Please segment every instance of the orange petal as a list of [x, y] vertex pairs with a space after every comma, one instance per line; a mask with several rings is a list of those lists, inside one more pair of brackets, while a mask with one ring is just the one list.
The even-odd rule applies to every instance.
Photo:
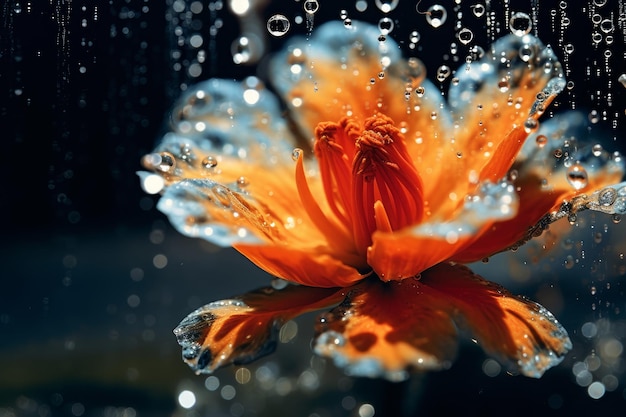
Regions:
[[[260, 245], [234, 244], [235, 248], [262, 269], [271, 274], [289, 281], [314, 287], [342, 287], [349, 286], [365, 277], [357, 269], [327, 252], [327, 248], [302, 248], [279, 245]], [[363, 261], [355, 259], [350, 263], [353, 265]]]
[[456, 315], [458, 324], [468, 329], [485, 351], [527, 376], [538, 378], [548, 369], [560, 363], [572, 346], [567, 333], [550, 312], [540, 305], [521, 297], [514, 296], [501, 286], [483, 279], [464, 266], [448, 264], [439, 264], [422, 275], [423, 284], [438, 292], [440, 298], [445, 298]]
[[285, 322], [301, 314], [330, 306], [339, 302], [345, 294], [337, 289], [325, 289], [289, 286], [282, 290], [275, 290], [271, 288], [263, 288], [232, 299], [213, 302], [202, 307], [188, 315], [174, 331], [178, 342], [182, 347], [182, 355], [185, 362], [197, 373], [212, 373], [217, 369], [226, 365], [247, 363], [274, 351], [277, 343], [276, 338], [278, 331]]
[[367, 252], [368, 263], [382, 281], [400, 280], [418, 275], [423, 271], [440, 262], [447, 260], [473, 240], [472, 233], [463, 230], [461, 224], [457, 229], [450, 225], [446, 225], [445, 230], [437, 230], [426, 225], [393, 233], [386, 233], [376, 232], [373, 237], [373, 243]]
[[[534, 131], [539, 124], [538, 119], [553, 99], [565, 86], [561, 65], [552, 50], [530, 35], [522, 37], [508, 35], [496, 41], [483, 58], [461, 68], [454, 74], [459, 81], [452, 84], [448, 95], [450, 107], [456, 128], [451, 134], [454, 152], [444, 152], [437, 161], [440, 172], [435, 178], [441, 178], [432, 194], [425, 195], [438, 221], [445, 221], [454, 216], [459, 203], [451, 200], [449, 195], [463, 196], [472, 192], [478, 182], [499, 180], [505, 176], [523, 145], [529, 132]], [[437, 187], [444, 181], [450, 187]]]
[[[617, 188], [613, 191], [614, 197], [611, 201], [598, 202], [600, 191], [618, 183], [624, 175], [624, 162], [619, 158], [615, 158], [601, 147], [589, 144], [582, 146], [576, 142], [580, 139], [588, 139], [586, 118], [578, 112], [568, 112], [557, 116], [543, 123], [537, 132], [530, 137], [518, 157], [513, 167], [514, 184], [519, 196], [519, 208], [515, 217], [502, 221], [498, 221], [478, 235], [475, 241], [451, 259], [460, 262], [470, 262], [478, 260], [514, 246], [518, 246], [542, 231], [552, 222], [586, 208], [612, 213], [611, 206], [618, 194]], [[567, 157], [572, 166], [566, 166], [562, 158], [556, 158], [570, 146]], [[576, 169], [574, 177], [570, 171]]]
[[482, 184], [478, 192], [472, 196], [466, 196], [463, 200], [463, 205], [452, 222], [425, 222], [419, 225], [388, 233], [379, 231], [373, 234], [373, 243], [368, 252], [368, 263], [383, 281], [402, 279], [413, 276], [438, 263], [454, 258], [495, 222], [514, 217], [517, 212], [518, 200], [514, 187], [505, 180], [494, 184], [489, 182]]
[[449, 367], [456, 353], [457, 344], [455, 327], [449, 314], [448, 300], [413, 278], [399, 282], [383, 283], [375, 279], [361, 283], [349, 290], [344, 301], [330, 312], [321, 316], [316, 327], [314, 351], [321, 356], [332, 358], [336, 365], [344, 369], [346, 373], [357, 376], [382, 377], [395, 381], [406, 379], [410, 370], [429, 370]]

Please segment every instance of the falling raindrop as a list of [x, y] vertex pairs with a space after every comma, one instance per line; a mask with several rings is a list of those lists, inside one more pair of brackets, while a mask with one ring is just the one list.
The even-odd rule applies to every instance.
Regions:
[[433, 28], [437, 28], [441, 26], [446, 22], [447, 16], [447, 12], [445, 8], [439, 4], [435, 4], [430, 7], [426, 12], [426, 20]]
[[303, 8], [307, 14], [315, 14], [319, 9], [319, 4], [317, 0], [306, 0], [303, 4]]
[[462, 44], [466, 45], [470, 43], [473, 39], [473, 33], [470, 29], [466, 28], [463, 28], [458, 32], [457, 37]]
[[471, 6], [472, 11], [475, 17], [482, 17], [485, 13], [485, 6], [481, 4], [476, 4]]
[[442, 82], [446, 80], [451, 74], [451, 68], [445, 65], [441, 65], [437, 70], [437, 72], [436, 76], [438, 81]]
[[280, 14], [275, 14], [268, 19], [267, 24], [267, 29], [270, 34], [274, 36], [279, 37], [283, 36], [289, 31], [290, 27], [290, 23], [289, 19], [285, 16]]
[[399, 0], [375, 0], [375, 5], [384, 13], [388, 13], [393, 10], [398, 6], [399, 2]]
[[588, 175], [586, 170], [581, 164], [577, 163], [569, 167], [567, 171], [567, 179], [570, 184], [577, 190], [582, 189], [587, 186], [588, 182]]
[[382, 35], [386, 35], [393, 31], [394, 27], [394, 21], [387, 17], [384, 17], [380, 19], [378, 23], [378, 27]]
[[542, 148], [547, 144], [548, 140], [547, 136], [543, 135], [538, 135], [536, 138], [536, 144], [541, 148]]
[[511, 17], [509, 21], [509, 27], [512, 33], [517, 36], [523, 36], [529, 33], [532, 29], [532, 21], [529, 15], [525, 13], [521, 12], [515, 12]]

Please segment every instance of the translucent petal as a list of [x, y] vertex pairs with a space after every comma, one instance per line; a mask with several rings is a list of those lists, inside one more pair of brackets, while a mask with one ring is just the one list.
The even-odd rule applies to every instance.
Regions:
[[386, 378], [395, 381], [407, 379], [410, 371], [448, 368], [455, 356], [457, 348], [457, 328], [468, 330], [470, 334], [487, 353], [502, 361], [514, 372], [519, 372], [530, 377], [540, 377], [547, 369], [558, 364], [572, 347], [566, 331], [546, 309], [535, 303], [512, 295], [503, 288], [476, 275], [463, 266], [442, 263], [425, 271], [414, 279], [386, 283], [367, 281], [350, 288], [344, 301], [329, 313], [321, 315], [316, 326], [316, 335], [313, 346], [316, 353], [330, 358], [349, 375]]
[[502, 287], [485, 280], [462, 265], [439, 264], [421, 278], [424, 284], [439, 292], [444, 297], [456, 313], [455, 321], [460, 328], [468, 330], [480, 346], [489, 354], [494, 356], [508, 366], [510, 370], [521, 373], [526, 376], [540, 378], [546, 370], [560, 363], [572, 345], [567, 333], [550, 312], [540, 305], [521, 297], [514, 296]]
[[330, 358], [350, 376], [382, 377], [395, 381], [407, 379], [410, 371], [444, 369], [450, 366], [457, 350], [456, 330], [448, 309], [447, 300], [416, 280], [411, 279], [387, 284], [376, 280], [365, 282], [350, 289], [342, 303], [330, 312], [319, 317], [313, 347], [318, 355]]
[[531, 134], [517, 158], [510, 175], [513, 183], [519, 195], [520, 206], [516, 216], [508, 220], [498, 221], [470, 245], [457, 254], [451, 259], [461, 262], [472, 262], [508, 248], [516, 248], [528, 240], [540, 234], [554, 221], [574, 216], [577, 211], [591, 209], [611, 214], [619, 214], [620, 205], [626, 202], [619, 197], [623, 184], [618, 184], [623, 178], [625, 166], [621, 155], [607, 152], [589, 136], [586, 118], [578, 112], [568, 112], [559, 115], [543, 123], [535, 133]]
[[440, 262], [452, 259], [482, 234], [489, 230], [494, 222], [515, 218], [519, 202], [513, 185], [505, 179], [495, 184], [488, 182], [483, 183], [476, 194], [465, 197], [460, 211], [453, 220], [446, 222], [428, 222], [393, 233], [376, 232], [373, 237], [373, 243], [368, 252], [368, 262], [379, 276], [384, 281], [402, 279], [414, 276]]
[[289, 320], [301, 314], [330, 306], [340, 301], [345, 294], [337, 289], [321, 289], [288, 285], [285, 289], [262, 288], [235, 298], [212, 302], [191, 313], [173, 330], [178, 342], [181, 346], [183, 359], [196, 373], [211, 373], [222, 366], [247, 363], [273, 352], [277, 344], [276, 337], [281, 326]]

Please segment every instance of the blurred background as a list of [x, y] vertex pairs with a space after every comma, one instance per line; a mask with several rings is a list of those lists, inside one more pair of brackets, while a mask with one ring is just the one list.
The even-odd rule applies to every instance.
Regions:
[[[334, 19], [366, 20], [389, 29], [407, 56], [422, 58], [432, 77], [439, 65], [462, 66], [473, 45], [489, 46], [490, 41], [509, 32], [509, 18], [516, 12], [526, 13], [533, 21], [532, 31], [555, 49], [571, 82], [552, 107], [555, 112], [576, 108], [589, 115], [590, 135], [605, 138], [605, 148], [624, 151], [626, 7], [622, 0], [498, 2], [466, 0], [425, 2], [369, 0], [332, 1], [99, 0], [4, 1], [0, 6], [0, 131], [6, 177], [0, 207], [4, 222], [0, 230], [0, 417], [21, 416], [309, 416], [566, 415], [626, 411], [626, 383], [623, 347], [625, 335], [625, 224], [618, 218], [590, 213], [580, 215], [576, 224], [559, 226], [571, 231], [547, 254], [538, 242], [475, 267], [480, 273], [546, 305], [569, 331], [575, 347], [562, 364], [538, 380], [509, 375], [475, 346], [466, 343], [450, 371], [419, 375], [401, 384], [345, 377], [330, 364], [312, 356], [309, 345], [314, 315], [302, 317], [282, 331], [279, 352], [250, 365], [224, 368], [212, 376], [195, 376], [183, 362], [172, 330], [193, 308], [267, 284], [270, 278], [234, 252], [179, 235], [154, 207], [157, 198], [141, 191], [137, 174], [142, 156], [150, 151], [168, 126], [168, 111], [181, 92], [193, 83], [213, 77], [240, 79], [257, 73], [257, 64], [292, 35], [305, 35], [323, 22]], [[285, 35], [268, 33], [265, 22], [278, 13], [291, 21]], [[473, 38], [465, 44], [457, 36], [461, 29], [470, 29]], [[431, 9], [431, 17], [417, 12]]]

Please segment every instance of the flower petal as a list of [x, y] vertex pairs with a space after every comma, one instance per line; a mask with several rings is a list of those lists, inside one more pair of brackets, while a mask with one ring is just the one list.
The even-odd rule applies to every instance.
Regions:
[[[452, 143], [452, 151], [441, 152], [437, 159], [428, 159], [428, 165], [436, 161], [439, 170], [431, 177], [437, 186], [426, 197], [437, 221], [447, 221], [454, 217], [460, 203], [449, 198], [450, 194], [460, 196], [472, 193], [478, 183], [486, 181], [497, 181], [503, 178], [512, 165], [528, 134], [536, 128], [539, 118], [552, 100], [566, 86], [561, 66], [552, 50], [530, 35], [522, 37], [511, 35], [497, 40], [483, 57], [457, 70], [455, 77], [458, 81], [451, 84], [448, 100], [455, 128], [447, 140]], [[444, 181], [451, 186], [438, 187]]]
[[411, 279], [390, 283], [383, 283], [377, 280], [369, 280], [349, 289], [345, 299], [338, 307], [320, 317], [316, 327], [314, 350], [319, 355], [330, 358], [349, 375], [373, 377], [383, 377], [395, 381], [407, 379], [409, 370], [426, 370], [448, 368], [455, 356], [457, 346], [456, 329], [451, 319], [446, 298], [416, 280]]
[[425, 370], [449, 367], [457, 350], [456, 327], [468, 329], [485, 351], [527, 376], [540, 377], [547, 369], [558, 364], [572, 346], [565, 330], [547, 310], [534, 302], [512, 295], [499, 285], [486, 281], [463, 266], [443, 263], [423, 272], [419, 278], [385, 283], [378, 281], [366, 281], [350, 288], [344, 301], [329, 313], [320, 316], [313, 347], [317, 354], [331, 358], [350, 375], [377, 377], [381, 376], [395, 381], [407, 378], [409, 370]]
[[[272, 94], [257, 84], [252, 88], [249, 80], [242, 83], [215, 79], [198, 84], [185, 94], [172, 109], [172, 130], [166, 133], [154, 152], [144, 157], [143, 164], [163, 178], [164, 196], [159, 206], [181, 233], [195, 237], [201, 237], [219, 245], [226, 246], [241, 240], [249, 241], [250, 235], [262, 240], [278, 239], [284, 232], [284, 225], [306, 216], [304, 209], [297, 204], [285, 203], [296, 190], [293, 172], [292, 150], [296, 142], [281, 117], [278, 102]], [[275, 179], [276, 174], [283, 175], [280, 182]], [[307, 237], [315, 239], [307, 229]], [[248, 91], [254, 91], [252, 99]], [[247, 231], [242, 237], [242, 229]]]
[[[326, 287], [349, 286], [360, 280], [365, 276], [356, 269], [329, 252], [327, 247], [309, 248], [291, 247], [287, 245], [265, 245], [245, 244], [241, 243], [233, 246], [240, 252], [262, 269], [271, 274], [289, 281], [314, 287]], [[356, 259], [353, 264], [360, 260]]]
[[483, 279], [464, 266], [448, 264], [440, 264], [423, 274], [422, 279], [423, 284], [437, 291], [457, 314], [457, 324], [467, 328], [487, 353], [510, 365], [512, 370], [517, 370], [526, 376], [538, 378], [548, 369], [560, 363], [567, 352], [571, 349], [572, 345], [567, 333], [550, 312], [540, 305], [521, 297], [514, 296], [502, 287]]
[[563, 71], [557, 57], [550, 47], [546, 47], [536, 38], [531, 35], [520, 36], [510, 35], [498, 39], [481, 60], [468, 64], [457, 72], [458, 83], [453, 83], [449, 91], [450, 108], [459, 127], [455, 135], [455, 141], [467, 163], [465, 173], [474, 170], [480, 174], [479, 180], [498, 180], [505, 175], [524, 143], [525, 136], [538, 126], [538, 119], [553, 99], [565, 86]]
[[[412, 58], [407, 61], [401, 56], [400, 49], [395, 41], [389, 37], [380, 42], [381, 31], [375, 25], [353, 20], [349, 28], [344, 27], [343, 22], [334, 21], [323, 24], [316, 29], [310, 38], [293, 38], [285, 51], [277, 55], [271, 62], [269, 76], [273, 84], [286, 103], [305, 136], [312, 138], [315, 127], [321, 122], [328, 121], [336, 122], [347, 116], [363, 122], [366, 118], [380, 112], [392, 118], [408, 140], [409, 151], [415, 159], [422, 152], [428, 152], [438, 146], [430, 141], [428, 146], [417, 147], [416, 143], [425, 138], [435, 141], [446, 137], [445, 131], [450, 128], [449, 115], [439, 89], [425, 79], [425, 67], [419, 60]], [[426, 155], [422, 161], [427, 164], [430, 160]]]
[[380, 278], [386, 281], [401, 279], [414, 276], [440, 262], [453, 259], [487, 230], [489, 230], [494, 222], [514, 217], [518, 210], [518, 197], [512, 184], [505, 180], [495, 183], [485, 182], [475, 195], [465, 197], [463, 204], [454, 221], [444, 222], [427, 222], [392, 233], [376, 232], [373, 236], [373, 243], [367, 252], [368, 262]]
[[577, 211], [588, 208], [609, 213], [618, 213], [621, 199], [617, 201], [617, 212], [613, 207], [618, 197], [619, 186], [615, 186], [612, 194], [609, 190], [601, 203], [598, 200], [600, 191], [619, 182], [623, 177], [625, 168], [623, 159], [620, 155], [610, 154], [598, 144], [582, 146], [577, 142], [584, 137], [585, 143], [589, 143], [586, 119], [580, 112], [568, 112], [543, 123], [537, 131], [531, 135], [518, 156], [513, 168], [514, 186], [518, 190], [520, 206], [515, 217], [496, 222], [460, 253], [456, 254], [452, 259], [459, 262], [472, 262], [508, 248], [518, 246], [541, 232], [553, 221], [572, 215]]
[[288, 286], [282, 290], [276, 290], [272, 288], [263, 288], [232, 299], [217, 301], [206, 305], [189, 314], [174, 331], [178, 342], [182, 347], [182, 355], [185, 362], [197, 373], [212, 373], [217, 369], [226, 365], [247, 363], [273, 352], [277, 346], [276, 337], [281, 326], [289, 320], [301, 314], [330, 306], [340, 301], [345, 294], [336, 288], [330, 289], [309, 288], [298, 286]]

